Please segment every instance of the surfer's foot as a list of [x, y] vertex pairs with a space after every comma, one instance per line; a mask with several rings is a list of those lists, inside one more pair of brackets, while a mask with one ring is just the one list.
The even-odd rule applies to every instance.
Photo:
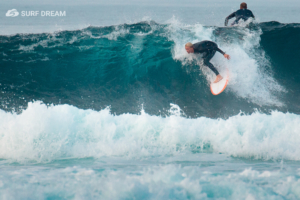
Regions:
[[214, 82], [212, 83], [216, 83], [222, 80], [223, 78], [220, 74], [218, 75], [217, 76]]

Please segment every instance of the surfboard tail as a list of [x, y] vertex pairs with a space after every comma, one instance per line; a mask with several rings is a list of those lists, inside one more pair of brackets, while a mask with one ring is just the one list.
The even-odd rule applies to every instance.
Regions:
[[226, 70], [226, 74], [223, 78], [223, 79], [216, 83], [211, 83], [210, 87], [211, 91], [211, 92], [213, 95], [217, 95], [223, 92], [225, 89], [228, 83], [229, 77], [229, 72], [227, 68]]

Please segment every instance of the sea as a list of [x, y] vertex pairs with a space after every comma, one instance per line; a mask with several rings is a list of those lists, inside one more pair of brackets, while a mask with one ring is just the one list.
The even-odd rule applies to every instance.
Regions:
[[[116, 0], [59, 0], [1, 0], [0, 15], [0, 200], [60, 199], [149, 200], [165, 199], [272, 200], [300, 199], [300, 4], [298, 0], [250, 0], [246, 2], [256, 18], [231, 27], [224, 27], [225, 18], [238, 9], [241, 2], [234, 0], [130, 0], [126, 1]], [[186, 53], [184, 46], [187, 42], [195, 43], [204, 40], [215, 41], [221, 49], [231, 56], [227, 61], [219, 52], [210, 60], [222, 74], [229, 70], [229, 82], [224, 92], [214, 97], [210, 90], [210, 83], [215, 78], [213, 72], [203, 64], [201, 56]]]

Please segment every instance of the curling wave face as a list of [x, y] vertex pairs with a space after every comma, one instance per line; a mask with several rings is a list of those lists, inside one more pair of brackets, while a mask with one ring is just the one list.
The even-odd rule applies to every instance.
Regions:
[[[241, 111], [250, 114], [257, 110], [267, 113], [271, 110], [288, 111], [294, 113], [299, 113], [299, 73], [297, 69], [299, 61], [299, 42], [296, 38], [300, 31], [299, 24], [282, 24], [271, 22], [252, 25], [248, 28], [240, 27], [227, 28], [205, 27], [199, 24], [193, 25], [184, 25], [172, 18], [168, 24], [158, 24], [152, 21], [105, 27], [90, 27], [80, 30], [38, 34], [20, 34], [8, 36], [0, 36], [0, 61], [1, 69], [0, 73], [1, 85], [0, 89], [2, 93], [1, 102], [2, 109], [20, 111], [27, 107], [27, 102], [38, 100], [48, 103], [73, 105], [80, 108], [101, 110], [110, 105], [113, 113], [120, 114], [129, 112], [135, 114], [140, 112], [142, 103], [146, 113], [153, 115], [168, 115], [171, 102], [180, 106], [187, 116], [196, 117], [204, 116], [214, 118], [220, 117], [225, 118], [236, 115]], [[230, 81], [228, 87], [220, 97], [211, 96], [208, 85], [213, 78], [213, 73], [202, 64], [201, 60], [187, 54], [183, 47], [186, 42], [196, 42], [202, 40], [211, 40], [217, 42], [220, 48], [230, 54], [232, 60], [226, 61], [219, 53], [212, 59], [212, 63], [222, 72], [226, 66], [230, 71]]]

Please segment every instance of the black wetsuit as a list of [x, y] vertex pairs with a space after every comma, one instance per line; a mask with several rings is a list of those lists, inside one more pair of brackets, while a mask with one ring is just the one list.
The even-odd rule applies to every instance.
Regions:
[[217, 51], [224, 55], [226, 53], [224, 52], [218, 48], [217, 44], [211, 41], [203, 41], [201, 42], [200, 42], [193, 44], [194, 53], [199, 53], [203, 54], [203, 56], [204, 64], [208, 67], [217, 75], [219, 75], [219, 73], [215, 67], [209, 62], [216, 52]]
[[234, 12], [228, 16], [225, 20], [225, 26], [227, 26], [228, 22], [231, 18], [236, 17], [236, 19], [232, 24], [232, 25], [237, 24], [240, 19], [243, 19], [245, 21], [249, 19], [247, 18], [253, 17], [251, 18], [255, 18], [255, 17], [252, 12], [251, 10], [245, 9], [240, 9], [235, 12]]

